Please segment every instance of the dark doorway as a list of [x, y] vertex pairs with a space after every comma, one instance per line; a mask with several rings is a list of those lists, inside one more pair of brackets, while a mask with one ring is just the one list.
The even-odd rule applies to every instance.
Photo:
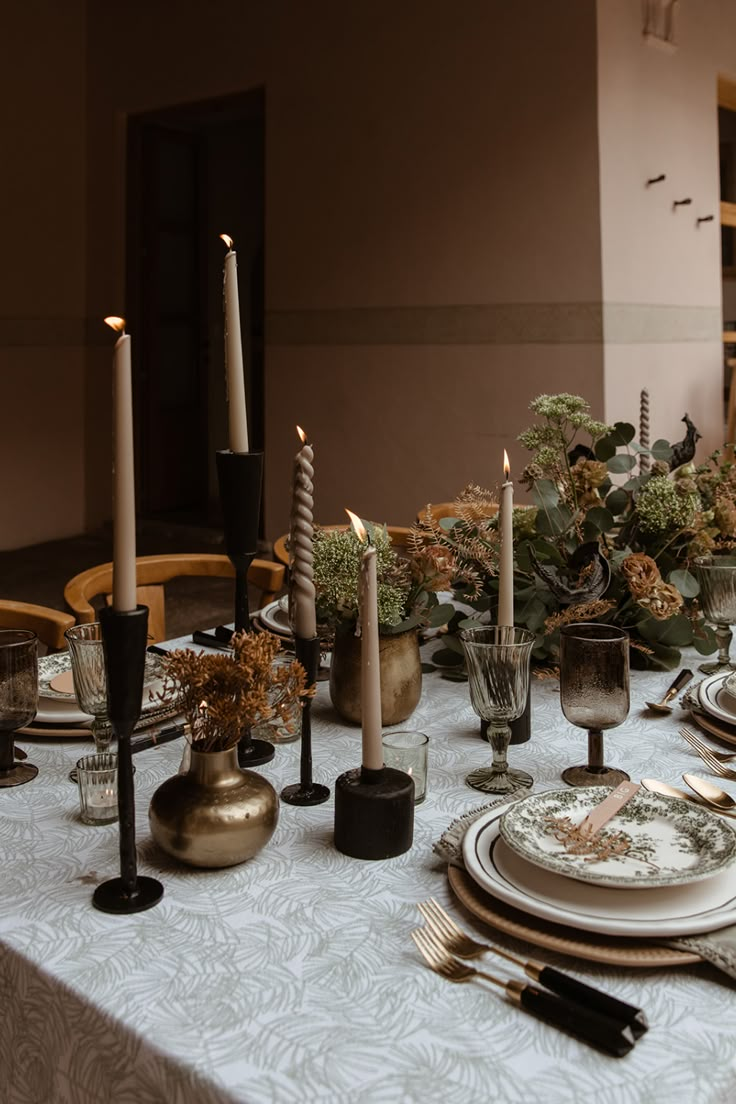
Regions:
[[134, 334], [133, 364], [136, 413], [137, 498], [140, 516], [197, 525], [219, 525], [219, 507], [214, 462], [215, 449], [228, 447], [224, 371], [224, 333], [222, 307], [222, 267], [226, 249], [218, 235], [225, 232], [234, 239], [238, 262], [241, 316], [251, 448], [263, 449], [264, 217], [264, 93], [259, 88], [244, 94], [130, 117], [128, 132], [128, 208], [127, 307], [130, 332]]

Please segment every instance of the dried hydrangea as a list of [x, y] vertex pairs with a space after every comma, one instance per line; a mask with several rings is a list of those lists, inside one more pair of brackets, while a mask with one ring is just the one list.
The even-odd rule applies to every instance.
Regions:
[[696, 493], [680, 491], [675, 483], [666, 476], [656, 475], [651, 478], [640, 491], [636, 504], [636, 512], [642, 532], [655, 533], [686, 528], [692, 525], [697, 511], [700, 507], [700, 499]]
[[639, 600], [639, 605], [645, 609], [657, 620], [668, 620], [676, 615], [682, 608], [684, 601], [683, 597], [679, 590], [673, 585], [660, 580], [649, 595]]
[[[356, 621], [359, 610], [359, 587], [362, 556], [365, 546], [351, 529], [337, 530], [317, 529], [314, 539], [314, 577], [318, 614], [322, 622], [334, 625], [341, 621]], [[397, 626], [406, 616], [406, 603], [411, 586], [410, 571], [407, 564], [400, 561], [383, 526], [370, 525], [376, 550], [378, 622], [383, 626]]]
[[651, 593], [655, 586], [661, 579], [660, 571], [654, 559], [645, 553], [632, 553], [622, 561], [620, 570], [633, 597], [638, 600], [647, 596]]

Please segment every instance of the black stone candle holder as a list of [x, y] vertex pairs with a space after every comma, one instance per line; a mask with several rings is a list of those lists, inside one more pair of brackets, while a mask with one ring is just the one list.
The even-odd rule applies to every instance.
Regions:
[[130, 914], [145, 910], [157, 904], [164, 894], [163, 885], [154, 878], [137, 875], [133, 767], [132, 762], [131, 735], [141, 711], [148, 626], [148, 607], [138, 606], [134, 611], [117, 611], [110, 607], [103, 607], [99, 613], [105, 658], [108, 715], [117, 743], [118, 765], [118, 799], [120, 855], [120, 876], [100, 884], [93, 894], [93, 905], [100, 911], [117, 914]]
[[335, 807], [334, 840], [337, 850], [351, 857], [370, 860], [379, 860], [394, 857], [410, 850], [413, 841], [414, 803], [414, 782], [410, 775], [402, 771], [384, 766], [379, 770], [372, 770], [362, 767], [348, 771], [338, 777], [335, 787]]
[[[283, 788], [280, 796], [283, 801], [292, 805], [307, 806], [319, 804], [328, 800], [330, 793], [329, 788], [313, 781], [312, 772], [311, 728], [311, 696], [303, 699], [301, 733], [300, 782]], [[297, 659], [305, 668], [307, 688], [316, 684], [320, 652], [320, 642], [318, 636], [311, 639], [295, 637], [295, 651]]]
[[[250, 630], [247, 574], [257, 551], [262, 488], [263, 452], [235, 453], [229, 450], [218, 450], [215, 454], [222, 511], [226, 554], [235, 568], [235, 604], [234, 623], [236, 632]], [[248, 729], [238, 743], [238, 760], [241, 767], [249, 768], [269, 762], [274, 756], [274, 746], [266, 741], [252, 739]]]

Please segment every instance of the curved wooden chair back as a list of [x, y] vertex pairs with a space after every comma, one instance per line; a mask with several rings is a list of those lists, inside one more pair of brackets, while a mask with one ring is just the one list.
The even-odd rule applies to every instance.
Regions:
[[[234, 570], [228, 557], [220, 554], [196, 553], [192, 554], [166, 554], [138, 557], [136, 563], [138, 601], [149, 607], [149, 637], [152, 642], [166, 639], [164, 596], [164, 584], [172, 579], [184, 576], [207, 577], [234, 577]], [[75, 613], [80, 624], [96, 621], [97, 614], [91, 603], [92, 598], [102, 595], [111, 600], [113, 563], [106, 563], [88, 569], [69, 580], [64, 589], [64, 597], [67, 604]], [[259, 605], [269, 604], [284, 585], [285, 570], [282, 564], [254, 558], [248, 571], [248, 583], [260, 591]]]
[[75, 618], [67, 613], [38, 605], [10, 600], [0, 600], [0, 628], [24, 629], [34, 631], [41, 642], [50, 650], [58, 651], [66, 647], [64, 632], [75, 624]]
[[[398, 548], [406, 548], [410, 529], [406, 527], [387, 525], [386, 528], [394, 546]], [[274, 557], [282, 564], [288, 567], [289, 563], [289, 554], [287, 546], [288, 533], [278, 537], [274, 543], [273, 550]], [[348, 524], [334, 524], [332, 525], [319, 525], [322, 530], [344, 530], [348, 529]]]

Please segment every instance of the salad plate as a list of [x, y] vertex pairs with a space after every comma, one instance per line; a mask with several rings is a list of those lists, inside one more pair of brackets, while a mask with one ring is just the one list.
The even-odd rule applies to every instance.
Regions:
[[608, 787], [588, 786], [534, 794], [515, 803], [501, 819], [499, 829], [505, 844], [528, 862], [559, 875], [604, 887], [635, 889], [673, 886], [707, 879], [731, 865], [736, 857], [736, 832], [714, 812], [683, 801], [675, 801], [657, 793], [640, 790], [598, 832], [590, 844], [575, 831], [588, 814], [613, 790]]
[[527, 862], [508, 847], [500, 836], [499, 821], [511, 804], [496, 806], [470, 826], [463, 839], [463, 859], [468, 873], [478, 885], [493, 897], [524, 913], [573, 928], [609, 935], [637, 938], [666, 938], [707, 932], [736, 923], [736, 878], [734, 867], [726, 868], [712, 877], [692, 884], [650, 889], [646, 894], [637, 889], [614, 889], [593, 885], [560, 875]]
[[[734, 677], [732, 672], [727, 671], [717, 673], [706, 678], [699, 684], [697, 689], [698, 701], [705, 712], [717, 719], [732, 725], [736, 724], [736, 697], [729, 689], [727, 683]], [[733, 687], [733, 681], [729, 684]]]

